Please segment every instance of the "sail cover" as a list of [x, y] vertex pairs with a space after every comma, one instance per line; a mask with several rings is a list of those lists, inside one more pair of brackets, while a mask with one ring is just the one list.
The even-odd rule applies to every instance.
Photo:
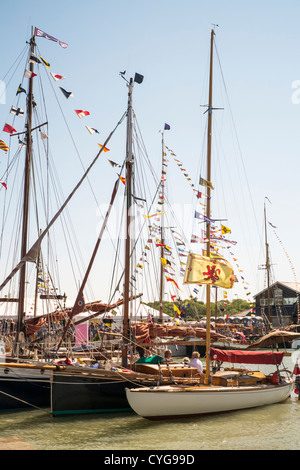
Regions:
[[280, 365], [283, 359], [284, 352], [260, 351], [249, 351], [227, 350], [222, 350], [211, 348], [211, 359], [223, 362], [239, 363], [252, 364], [265, 364]]

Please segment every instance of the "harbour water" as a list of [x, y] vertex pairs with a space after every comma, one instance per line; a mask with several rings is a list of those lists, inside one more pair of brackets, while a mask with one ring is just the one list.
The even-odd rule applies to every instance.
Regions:
[[[49, 410], [32, 409], [15, 412], [5, 412], [0, 415], [0, 449], [67, 450], [85, 450], [120, 451], [118, 455], [123, 451], [168, 451], [177, 453], [181, 451], [218, 450], [300, 450], [299, 430], [300, 426], [300, 401], [295, 393], [284, 403], [223, 414], [167, 421], [152, 422], [139, 417], [133, 412], [129, 412], [114, 414], [69, 416], [56, 418], [52, 417]], [[286, 368], [293, 371], [293, 357], [286, 357], [283, 362]]]

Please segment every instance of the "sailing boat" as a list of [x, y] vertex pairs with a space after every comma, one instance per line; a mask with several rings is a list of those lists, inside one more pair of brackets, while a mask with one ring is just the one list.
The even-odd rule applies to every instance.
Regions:
[[[33, 109], [37, 106], [33, 97], [34, 63], [41, 63], [35, 52], [36, 44], [35, 37], [40, 36], [53, 40], [55, 39], [36, 28], [32, 28], [32, 36], [29, 44], [30, 48], [27, 61], [29, 57], [30, 70], [26, 70], [25, 77], [29, 79], [27, 98], [27, 103], [25, 141], [26, 153], [25, 164], [23, 218], [21, 237], [22, 244], [20, 260], [12, 271], [1, 284], [0, 290], [10, 283], [16, 274], [20, 272], [18, 304], [18, 314], [17, 327], [11, 356], [6, 356], [0, 366], [0, 410], [22, 408], [30, 406], [50, 406], [51, 394], [50, 371], [63, 371], [67, 367], [66, 363], [59, 366], [56, 362], [59, 351], [48, 349], [41, 349], [38, 361], [33, 360], [32, 348], [39, 348], [39, 342], [31, 341], [31, 337], [46, 324], [46, 319], [67, 319], [67, 325], [57, 349], [61, 346], [70, 326], [73, 317], [90, 305], [82, 303], [82, 294], [86, 281], [85, 277], [77, 299], [72, 310], [64, 309], [50, 314], [40, 315], [28, 320], [25, 319], [25, 291], [27, 268], [27, 262], [36, 263], [40, 252], [41, 244], [53, 225], [60, 216], [73, 196], [89, 173], [108, 143], [113, 134], [125, 117], [125, 112], [98, 152], [96, 156], [68, 197], [47, 225], [45, 229], [39, 233], [38, 237], [34, 244], [28, 250], [29, 208], [29, 200], [33, 163], [33, 131], [39, 129], [47, 123], [33, 127], [32, 122]], [[113, 304], [94, 303], [89, 307], [97, 312], [108, 311], [115, 306], [125, 302], [121, 300]], [[110, 210], [109, 208], [90, 263], [91, 265], [101, 239]], [[111, 204], [115, 196], [119, 181], [118, 179], [113, 190]], [[19, 108], [13, 107], [16, 112], [24, 114], [24, 111]], [[50, 65], [41, 58], [48, 70]], [[63, 47], [67, 47], [65, 43], [60, 43]], [[20, 86], [19, 88], [26, 93], [25, 89]], [[50, 340], [52, 331], [50, 329], [49, 334]], [[1, 298], [2, 303], [7, 299]], [[54, 295], [57, 300], [59, 295]], [[114, 374], [119, 379], [120, 375]], [[17, 133], [18, 136], [24, 133]], [[132, 299], [127, 298], [127, 302]], [[12, 300], [9, 296], [8, 301]], [[25, 354], [28, 350], [29, 354]]]
[[[199, 379], [195, 368], [186, 369], [183, 364], [159, 365], [163, 358], [159, 356], [154, 356], [147, 358], [146, 362], [138, 365], [128, 363], [128, 355], [130, 347], [130, 322], [129, 311], [130, 299], [131, 259], [133, 250], [130, 230], [131, 220], [131, 206], [133, 197], [132, 182], [134, 159], [132, 145], [132, 97], [134, 82], [140, 83], [140, 74], [133, 81], [132, 77], [128, 82], [128, 104], [126, 113], [127, 119], [127, 138], [125, 163], [126, 167], [125, 189], [126, 201], [126, 228], [125, 251], [124, 288], [123, 319], [123, 326], [122, 337], [124, 343], [122, 349], [122, 363], [107, 370], [102, 368], [96, 369], [71, 366], [51, 373], [51, 409], [54, 416], [69, 414], [115, 412], [132, 410], [128, 404], [125, 389], [142, 385], [153, 386], [159, 383], [172, 383], [176, 381], [182, 383], [198, 383]], [[74, 315], [78, 312], [77, 307], [83, 300], [83, 290], [85, 283], [84, 279], [77, 297], [66, 331]], [[97, 242], [102, 239], [100, 234]]]
[[[212, 127], [212, 83], [213, 65], [214, 29], [212, 29], [210, 44], [210, 68], [207, 141], [207, 191], [206, 224], [207, 243], [206, 258], [190, 253], [185, 276], [185, 283], [206, 283], [207, 328], [206, 333], [206, 369], [202, 384], [193, 386], [178, 385], [162, 386], [143, 388], [132, 388], [126, 390], [127, 398], [130, 405], [136, 413], [143, 417], [151, 420], [183, 417], [237, 410], [278, 403], [288, 398], [293, 388], [293, 381], [290, 375], [281, 374], [278, 367], [282, 361], [284, 353], [270, 352], [223, 351], [211, 348], [210, 341], [210, 319], [211, 315], [210, 298], [210, 288], [212, 284], [232, 289], [234, 281], [234, 273], [228, 262], [223, 258], [211, 258], [210, 244], [211, 184], [211, 149]], [[237, 370], [225, 371], [218, 370], [211, 374], [212, 359], [217, 364], [228, 362], [248, 364], [273, 364], [278, 369], [273, 375], [267, 376], [259, 372], [253, 372]]]
[[[0, 364], [0, 410], [31, 406], [52, 406], [53, 415], [68, 413], [114, 411], [129, 408], [124, 387], [172, 382], [177, 373], [179, 381], [185, 382], [190, 378], [194, 381], [192, 368], [188, 373], [181, 371], [182, 367], [178, 366], [174, 373], [163, 365], [160, 371], [140, 373], [130, 369], [128, 364], [129, 336], [129, 304], [132, 299], [129, 289], [130, 279], [130, 260], [132, 249], [129, 235], [130, 215], [130, 207], [133, 195], [131, 186], [133, 162], [132, 139], [132, 94], [134, 82], [141, 83], [143, 77], [137, 73], [128, 83], [128, 107], [77, 184], [53, 217], [47, 219], [46, 228], [38, 233], [36, 241], [28, 249], [28, 224], [29, 190], [32, 172], [32, 148], [33, 131], [41, 127], [32, 127], [32, 112], [36, 105], [33, 98], [34, 64], [39, 60], [35, 54], [36, 35], [55, 40], [36, 28], [32, 32], [29, 55], [30, 59], [30, 69], [25, 76], [29, 78], [27, 102], [25, 175], [24, 184], [24, 207], [21, 254], [20, 259], [11, 272], [0, 285], [0, 290], [7, 286], [17, 273], [21, 272], [18, 305], [18, 317], [17, 328], [12, 355]], [[31, 361], [28, 355], [23, 354], [20, 360], [20, 354], [39, 344], [30, 340], [29, 336], [44, 326], [49, 314], [39, 315], [26, 321], [24, 311], [26, 275], [27, 262], [35, 264], [40, 254], [42, 242], [88, 175], [114, 133], [127, 115], [126, 179], [127, 215], [124, 285], [124, 298], [121, 302], [124, 306], [124, 324], [122, 336], [124, 344], [122, 352], [122, 366], [111, 369], [75, 366], [67, 364], [67, 362], [57, 363], [57, 359], [72, 324], [78, 314], [86, 310], [97, 310], [92, 316], [111, 309], [118, 304], [95, 302], [91, 304], [85, 303], [83, 292], [109, 217], [112, 205], [116, 195], [120, 179], [118, 178], [113, 189], [109, 208], [107, 212], [88, 267], [72, 309], [56, 310], [49, 318], [60, 318], [63, 314], [67, 323], [55, 349], [40, 350], [39, 361]], [[85, 114], [84, 110], [79, 114]]]

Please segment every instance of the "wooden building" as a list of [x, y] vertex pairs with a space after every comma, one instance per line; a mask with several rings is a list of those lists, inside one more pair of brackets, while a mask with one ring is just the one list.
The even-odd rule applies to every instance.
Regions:
[[268, 318], [273, 327], [279, 327], [298, 323], [298, 316], [300, 313], [299, 305], [300, 299], [300, 284], [293, 282], [281, 282], [277, 281], [269, 287], [269, 294], [267, 288], [263, 290], [254, 296], [255, 302], [255, 315]]

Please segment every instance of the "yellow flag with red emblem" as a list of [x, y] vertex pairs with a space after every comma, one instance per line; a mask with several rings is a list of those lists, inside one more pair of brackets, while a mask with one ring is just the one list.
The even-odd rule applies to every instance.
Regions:
[[207, 284], [214, 285], [228, 289], [233, 287], [235, 278], [233, 269], [229, 263], [222, 257], [216, 258], [212, 258], [191, 253], [189, 253], [184, 280], [184, 284]]

